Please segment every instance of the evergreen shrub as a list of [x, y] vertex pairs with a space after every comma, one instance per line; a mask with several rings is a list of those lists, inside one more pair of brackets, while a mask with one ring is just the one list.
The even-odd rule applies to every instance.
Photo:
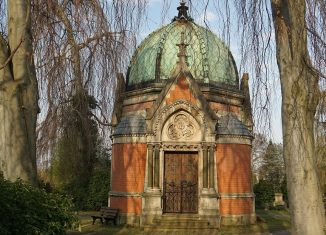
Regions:
[[265, 180], [264, 180], [259, 181], [255, 186], [254, 184], [255, 202], [257, 208], [268, 209], [272, 206], [274, 199], [274, 190], [273, 183], [270, 182]]
[[65, 234], [65, 230], [73, 225], [77, 220], [72, 211], [73, 205], [70, 199], [63, 195], [54, 193], [48, 193], [43, 189], [38, 188], [25, 183], [20, 180], [13, 182], [6, 180], [0, 174], [0, 235], [19, 235], [23, 234], [30, 235], [58, 235]]

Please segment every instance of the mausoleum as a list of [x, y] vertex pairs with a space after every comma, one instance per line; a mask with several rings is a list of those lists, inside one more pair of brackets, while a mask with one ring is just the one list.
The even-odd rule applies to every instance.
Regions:
[[120, 223], [136, 224], [143, 226], [150, 225], [170, 216], [174, 220], [190, 217], [194, 219], [203, 220], [216, 227], [220, 224], [246, 224], [255, 222], [254, 196], [252, 189], [251, 160], [252, 128], [252, 119], [247, 74], [243, 75], [240, 82], [236, 65], [229, 49], [213, 32], [196, 24], [188, 14], [188, 7], [182, 2], [178, 8], [178, 16], [169, 24], [160, 28], [149, 35], [139, 46], [133, 56], [125, 79], [123, 75], [118, 75], [115, 105], [112, 120], [113, 127], [112, 142], [111, 190], [109, 194], [109, 206], [120, 210]]

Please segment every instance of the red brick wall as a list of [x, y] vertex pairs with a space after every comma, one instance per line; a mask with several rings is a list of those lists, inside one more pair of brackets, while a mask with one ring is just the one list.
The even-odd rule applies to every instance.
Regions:
[[[217, 177], [218, 187], [219, 193], [223, 194], [242, 193], [252, 193], [251, 166], [251, 148], [249, 145], [239, 144], [217, 144], [216, 150], [217, 164]], [[236, 199], [222, 198], [220, 202], [220, 210], [221, 215], [232, 214], [236, 215], [239, 214], [248, 214], [252, 213], [253, 198], [238, 198]]]
[[218, 188], [220, 193], [242, 193], [251, 192], [251, 158], [250, 154], [251, 148], [249, 145], [235, 144], [217, 144], [216, 150], [217, 162]]
[[189, 87], [189, 84], [185, 77], [181, 77], [177, 82], [167, 95], [166, 103], [167, 105], [171, 104], [176, 100], [184, 100], [188, 101], [193, 104], [197, 103], [195, 98], [192, 94]]
[[151, 108], [153, 104], [153, 102], [151, 101], [148, 102], [140, 103], [129, 105], [124, 106], [123, 109], [123, 113], [130, 112], [138, 111], [140, 110], [144, 110], [148, 108]]
[[215, 111], [219, 111], [232, 112], [238, 114], [240, 113], [241, 109], [240, 107], [234, 105], [230, 105], [213, 102], [210, 102], [209, 104], [211, 109], [213, 109]]
[[253, 207], [253, 203], [252, 198], [248, 198], [230, 199], [226, 199], [222, 198], [220, 204], [220, 214], [223, 215], [237, 215], [250, 214], [254, 211], [252, 211]]
[[119, 212], [122, 213], [130, 213], [141, 214], [141, 198], [137, 197], [119, 197], [111, 196], [110, 199], [110, 206], [113, 208], [119, 208]]
[[[147, 148], [146, 144], [113, 144], [112, 149], [112, 180], [111, 191], [122, 192], [138, 192], [140, 193], [144, 191], [145, 165], [146, 163], [146, 154]], [[123, 197], [117, 197], [111, 196], [110, 203], [112, 207], [118, 208], [127, 213], [139, 212], [141, 207], [141, 198]]]

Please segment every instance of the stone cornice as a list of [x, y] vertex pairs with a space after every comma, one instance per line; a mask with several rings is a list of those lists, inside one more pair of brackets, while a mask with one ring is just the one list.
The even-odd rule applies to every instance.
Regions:
[[249, 136], [245, 136], [227, 135], [217, 135], [216, 142], [218, 144], [241, 144], [252, 145], [252, 140], [253, 138]]
[[109, 194], [109, 196], [124, 197], [142, 197], [142, 194], [144, 193], [140, 192], [122, 192], [110, 191]]
[[162, 149], [166, 151], [199, 151], [201, 148], [201, 144], [199, 143], [167, 143], [163, 143], [162, 145]]
[[[194, 151], [202, 148], [202, 144], [206, 145], [215, 144], [243, 144], [251, 146], [252, 144], [252, 137], [242, 136], [222, 135], [224, 136], [218, 136], [215, 142], [180, 142], [161, 142], [164, 149], [178, 150], [182, 150], [186, 151], [188, 149], [193, 149]], [[157, 141], [151, 141], [148, 134], [130, 134], [128, 135], [112, 135], [113, 144], [124, 143], [146, 143], [150, 144]]]
[[139, 89], [131, 90], [126, 91], [124, 94], [127, 98], [139, 95], [142, 95], [150, 93], [157, 93], [161, 92], [162, 88], [166, 87], [165, 86], [165, 84], [161, 83], [151, 83], [151, 86], [145, 86]]
[[219, 193], [219, 198], [224, 199], [231, 199], [246, 198], [253, 198], [256, 196], [252, 193]]
[[131, 134], [129, 135], [121, 135], [111, 136], [113, 137], [112, 140], [113, 140], [112, 144], [125, 143], [147, 143], [147, 138], [145, 134]]
[[201, 91], [205, 93], [209, 93], [213, 96], [221, 96], [231, 97], [239, 99], [244, 99], [245, 96], [244, 95], [242, 91], [238, 89], [230, 89], [230, 87], [226, 88], [222, 87], [218, 87], [210, 86], [209, 87], [201, 84], [198, 85], [201, 85]]

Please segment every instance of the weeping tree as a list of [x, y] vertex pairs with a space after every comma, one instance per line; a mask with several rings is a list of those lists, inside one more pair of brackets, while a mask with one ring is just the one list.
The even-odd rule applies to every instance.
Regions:
[[251, 45], [245, 51], [252, 55], [254, 66], [259, 79], [266, 62], [265, 56], [270, 48], [274, 32], [275, 38], [275, 48], [274, 55], [277, 61], [281, 86], [282, 104], [283, 149], [286, 171], [287, 185], [292, 223], [292, 234], [315, 234], [322, 235], [325, 231], [325, 220], [320, 181], [317, 174], [317, 167], [314, 128], [317, 105], [325, 99], [321, 91], [325, 82], [326, 48], [325, 40], [326, 12], [326, 1], [294, 0], [271, 0], [269, 1], [249, 1], [245, 3], [235, 3], [240, 16], [240, 22], [243, 27], [243, 40], [248, 41], [243, 45]]
[[[316, 109], [320, 101], [320, 97], [319, 81], [322, 75], [318, 67], [321, 65], [325, 66], [325, 54], [321, 55], [318, 49], [320, 49], [325, 53], [326, 46], [321, 44], [320, 38], [316, 38], [318, 30], [318, 28], [311, 28], [313, 43], [317, 43], [313, 49], [316, 54], [314, 59], [321, 59], [322, 61], [312, 61], [309, 54], [308, 41], [308, 35], [309, 23], [320, 23], [308, 17], [318, 17], [318, 15], [310, 15], [306, 11], [306, 3], [304, 0], [296, 1], [291, 0], [287, 1], [273, 0], [272, 5], [274, 26], [275, 30], [276, 46], [277, 51], [276, 55], [280, 74], [280, 78], [282, 90], [282, 116], [283, 134], [284, 154], [287, 176], [287, 182], [289, 198], [294, 234], [319, 234], [321, 235], [325, 233], [325, 213], [322, 201], [322, 191], [320, 182], [317, 173], [317, 167], [314, 129]], [[318, 14], [318, 7], [321, 7], [320, 16], [325, 18], [326, 14], [326, 5], [325, 1], [311, 1], [307, 11], [314, 10], [314, 14]], [[324, 30], [326, 25], [324, 20], [322, 25]], [[320, 34], [325, 40], [325, 35]], [[316, 46], [322, 46], [317, 49]]]
[[[88, 197], [87, 192], [90, 179], [94, 171], [94, 167], [97, 160], [97, 154], [99, 146], [98, 130], [96, 122], [90, 115], [82, 117], [78, 111], [78, 103], [87, 104], [86, 111], [90, 114], [92, 110], [96, 107], [96, 102], [94, 98], [90, 96], [81, 101], [79, 96], [72, 97], [73, 100], [69, 106], [67, 106], [67, 111], [70, 115], [65, 122], [65, 125], [57, 141], [54, 153], [51, 160], [50, 173], [50, 178], [53, 186], [57, 189], [64, 192], [72, 197], [77, 208], [84, 208], [86, 198]], [[105, 184], [109, 184], [108, 180]]]
[[95, 168], [98, 159], [98, 151], [101, 147], [99, 129], [102, 129], [102, 137], [108, 142], [109, 119], [113, 102], [116, 74], [125, 69], [130, 47], [134, 46], [134, 38], [132, 32], [139, 26], [144, 6], [143, 1], [116, 1], [106, 2], [94, 0], [88, 1], [53, 1], [33, 0], [32, 7], [33, 13], [33, 21], [43, 23], [33, 25], [34, 46], [36, 54], [36, 71], [40, 78], [40, 93], [43, 98], [44, 116], [39, 120], [38, 137], [38, 159], [41, 167], [50, 167], [52, 174], [52, 181], [56, 187], [71, 195], [74, 199], [77, 207], [84, 210], [89, 196], [89, 185], [93, 176], [97, 173]]
[[[316, 1], [272, 0], [270, 1], [250, 1], [245, 4], [237, 4], [241, 22], [243, 26], [243, 40], [257, 44], [244, 51], [256, 53], [253, 63], [259, 76], [266, 61], [263, 57], [270, 46], [274, 32], [275, 38], [275, 51], [273, 51], [277, 61], [281, 86], [282, 104], [283, 149], [286, 171], [287, 185], [292, 224], [292, 234], [324, 234], [325, 228], [325, 220], [320, 181], [317, 174], [317, 167], [314, 128], [317, 105], [324, 100], [321, 89], [323, 89], [326, 57], [325, 31], [326, 1]], [[266, 32], [268, 36], [266, 41]]]
[[[109, 136], [108, 130], [113, 102], [116, 74], [125, 69], [130, 47], [134, 47], [135, 42], [134, 31], [139, 27], [146, 1], [100, 1], [96, 0], [86, 1], [53, 1], [33, 0], [32, 7], [33, 13], [33, 22], [42, 22], [42, 24], [33, 24], [34, 47], [36, 54], [36, 72], [41, 79], [39, 84], [42, 98], [43, 115], [39, 122], [38, 131], [38, 151], [40, 164], [50, 162], [54, 147], [65, 129], [70, 116], [77, 114], [80, 121], [80, 133], [75, 136], [71, 144], [79, 144], [78, 151], [74, 153], [82, 152], [86, 159], [90, 159], [94, 148], [92, 141], [91, 127], [89, 119], [95, 120], [99, 125], [103, 136]], [[95, 97], [95, 108], [89, 109], [88, 97]]]
[[36, 183], [36, 124], [38, 109], [38, 89], [33, 57], [33, 53], [31, 29], [31, 14], [30, 1], [24, 0], [11, 0], [6, 3], [2, 1], [0, 7], [2, 17], [6, 16], [4, 9], [7, 8], [7, 18], [1, 18], [0, 24], [2, 23], [0, 35], [0, 147], [0, 170], [3, 171], [4, 177], [10, 180], [14, 180], [19, 177], [25, 181], [32, 183]]
[[[76, 135], [79, 152], [84, 152], [90, 158], [92, 136], [87, 134], [90, 129], [88, 120], [90, 115], [99, 123], [103, 130], [107, 130], [113, 99], [116, 73], [122, 71], [126, 65], [125, 61], [128, 56], [130, 47], [134, 45], [134, 31], [139, 25], [147, 2], [142, 0], [111, 1], [107, 2], [96, 0], [87, 1], [73, 0], [57, 0], [43, 1], [39, 0], [19, 1], [9, 0], [0, 2], [0, 110], [0, 118], [1, 168], [6, 178], [13, 179], [19, 177], [31, 182], [36, 182], [36, 138], [37, 142], [38, 164], [49, 163], [54, 147], [73, 113], [77, 113], [81, 121], [81, 127], [87, 135], [83, 136]], [[96, 109], [89, 111], [87, 99], [90, 95], [97, 99]], [[38, 108], [38, 87], [41, 99], [39, 103], [41, 108], [36, 132], [35, 133]]]

